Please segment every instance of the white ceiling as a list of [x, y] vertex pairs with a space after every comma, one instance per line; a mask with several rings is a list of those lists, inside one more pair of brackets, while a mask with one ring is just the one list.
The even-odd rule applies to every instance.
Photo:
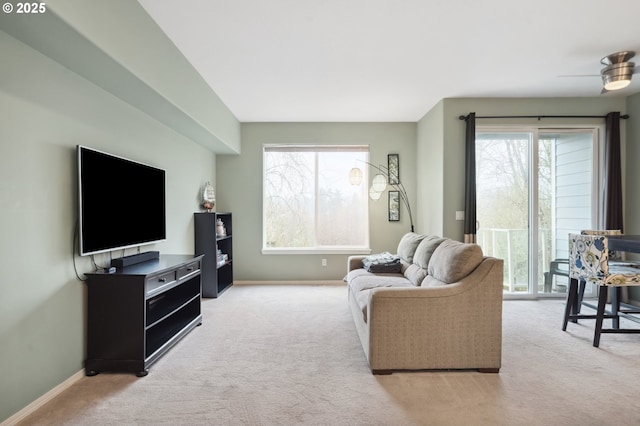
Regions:
[[[138, 0], [241, 122], [417, 121], [444, 97], [578, 97], [601, 96], [600, 58], [617, 51], [630, 50], [638, 52], [640, 62], [640, 0], [535, 0], [526, 2], [509, 0], [144, 0]], [[640, 75], [636, 75], [629, 88], [602, 96], [627, 96], [640, 90]], [[593, 77], [558, 77], [581, 74], [597, 75]]]

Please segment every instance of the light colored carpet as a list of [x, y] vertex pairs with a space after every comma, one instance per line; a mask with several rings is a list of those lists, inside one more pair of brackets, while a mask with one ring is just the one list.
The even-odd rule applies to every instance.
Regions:
[[127, 374], [104, 374], [84, 378], [21, 423], [29, 425], [427, 425], [640, 425], [640, 406], [636, 390], [640, 379], [640, 335], [603, 335], [600, 349], [591, 346], [593, 322], [585, 319], [580, 325], [570, 324], [567, 332], [560, 331], [564, 301], [504, 301], [503, 364], [500, 374], [485, 374], [474, 372], [420, 372], [398, 373], [388, 376], [373, 376], [369, 370], [347, 307], [346, 286], [287, 286], [234, 286], [218, 299], [204, 299], [203, 304], [204, 323], [189, 334], [151, 368], [148, 377], [140, 378]]

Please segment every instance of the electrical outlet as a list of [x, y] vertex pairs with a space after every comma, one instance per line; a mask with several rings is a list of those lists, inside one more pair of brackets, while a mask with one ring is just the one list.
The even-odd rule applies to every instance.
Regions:
[[464, 220], [464, 211], [456, 211], [456, 220], [459, 221]]
[[322, 259], [321, 263], [323, 267], [326, 267], [327, 265], [327, 259]]

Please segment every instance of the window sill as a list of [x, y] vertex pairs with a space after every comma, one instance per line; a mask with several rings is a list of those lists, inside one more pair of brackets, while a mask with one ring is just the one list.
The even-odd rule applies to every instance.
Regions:
[[264, 255], [300, 255], [317, 254], [315, 255], [324, 254], [337, 254], [360, 255], [370, 254], [372, 250], [369, 248], [361, 248], [299, 248], [301, 249], [293, 248], [263, 248], [261, 252]]

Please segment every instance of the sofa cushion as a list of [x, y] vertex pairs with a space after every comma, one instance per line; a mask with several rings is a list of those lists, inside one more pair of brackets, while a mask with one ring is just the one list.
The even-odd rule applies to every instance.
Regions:
[[401, 262], [401, 273], [404, 275], [408, 267], [412, 265], [412, 264], [405, 261], [406, 260], [401, 259], [400, 264]]
[[425, 236], [416, 249], [413, 258], [413, 263], [422, 268], [427, 269], [431, 258], [433, 254], [436, 249], [446, 238], [439, 237], [435, 236]]
[[374, 288], [385, 287], [405, 287], [412, 286], [411, 282], [400, 273], [385, 274], [371, 273], [363, 269], [358, 269], [349, 272], [347, 276], [348, 285], [355, 296], [358, 292]]
[[422, 235], [415, 233], [411, 232], [404, 235], [400, 241], [397, 249], [397, 253], [400, 257], [402, 259], [409, 263], [412, 263], [414, 254], [420, 242], [424, 239], [424, 235]]
[[446, 286], [450, 284], [451, 283], [446, 283], [435, 278], [431, 276], [427, 275], [420, 285], [422, 287], [437, 287]]
[[367, 323], [367, 311], [369, 296], [370, 298], [371, 289], [367, 290], [364, 290], [357, 293], [354, 298], [362, 314], [364, 322]]
[[367, 307], [370, 293], [372, 289], [384, 287], [412, 287], [413, 285], [410, 281], [401, 274], [376, 274], [368, 272], [363, 269], [356, 269], [349, 272], [345, 278], [348, 283], [348, 288], [361, 311], [365, 322], [367, 321]]
[[423, 281], [427, 275], [427, 269], [422, 268], [414, 263], [405, 268], [403, 272], [404, 276], [415, 286], [420, 286]]
[[483, 260], [483, 254], [480, 246], [476, 244], [464, 243], [448, 239], [440, 244], [435, 250], [429, 262], [428, 273], [431, 277], [446, 283], [452, 283], [457, 282], [471, 273]]

